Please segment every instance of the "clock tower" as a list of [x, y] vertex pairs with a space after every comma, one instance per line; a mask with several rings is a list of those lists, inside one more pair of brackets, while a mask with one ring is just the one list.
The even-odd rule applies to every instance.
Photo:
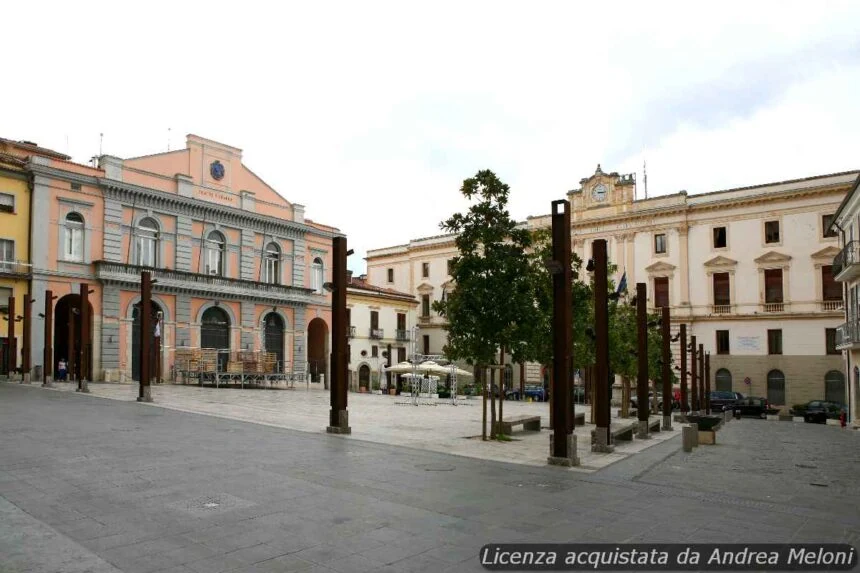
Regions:
[[604, 213], [600, 216], [605, 216], [603, 209], [609, 208], [617, 212], [625, 211], [631, 206], [634, 199], [635, 175], [631, 174], [620, 175], [618, 172], [604, 173], [599, 164], [592, 176], [580, 180], [580, 188], [569, 193], [574, 212], [599, 209]]

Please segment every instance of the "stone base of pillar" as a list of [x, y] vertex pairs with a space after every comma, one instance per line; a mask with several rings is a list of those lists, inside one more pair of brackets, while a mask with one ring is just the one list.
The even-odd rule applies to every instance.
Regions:
[[145, 402], [149, 403], [153, 402], [151, 391], [151, 386], [147, 385], [148, 386], [143, 386], [143, 396], [138, 396], [137, 401], [140, 402]]
[[577, 437], [573, 434], [567, 434], [567, 447], [568, 457], [559, 457], [553, 456], [553, 436], [552, 432], [549, 436], [550, 442], [550, 455], [547, 459], [547, 464], [565, 467], [572, 467], [580, 465], [580, 461], [577, 455]]
[[592, 431], [592, 436], [591, 451], [597, 453], [610, 453], [614, 452], [614, 446], [611, 442], [611, 438], [609, 434], [609, 429], [599, 427]]
[[698, 431], [693, 427], [688, 425], [682, 426], [682, 447], [684, 452], [692, 452], [694, 445], [694, 435]]
[[53, 388], [53, 380], [51, 376], [46, 376], [45, 379], [42, 384], [42, 387]]
[[636, 438], [641, 439], [650, 439], [651, 437], [649, 431], [649, 421], [638, 421], [638, 428]]
[[691, 428], [692, 438], [693, 447], [698, 447], [699, 443], [698, 437], [699, 437], [698, 425], [696, 424], [691, 424], [689, 427]]
[[19, 383], [26, 384], [30, 384], [30, 374], [29, 372], [22, 374], [22, 379]]
[[76, 392], [86, 393], [90, 393], [90, 391], [88, 388], [88, 384], [87, 380], [81, 380], [78, 388], [76, 388]]
[[665, 415], [663, 416], [662, 427], [662, 431], [671, 431], [673, 430], [672, 425], [672, 420], [671, 415]]
[[338, 426], [328, 426], [326, 429], [327, 433], [338, 434], [351, 434], [351, 429], [348, 423], [348, 410], [342, 410], [338, 412]]

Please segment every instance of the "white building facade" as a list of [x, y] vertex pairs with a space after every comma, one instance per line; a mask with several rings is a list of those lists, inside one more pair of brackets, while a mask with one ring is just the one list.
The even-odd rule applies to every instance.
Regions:
[[[594, 239], [607, 239], [610, 262], [616, 266], [615, 283], [626, 271], [628, 288], [632, 292], [639, 281], [648, 284], [649, 307], [670, 307], [675, 333], [682, 322], [711, 355], [711, 388], [730, 389], [752, 396], [766, 397], [773, 405], [786, 406], [835, 395], [845, 385], [841, 354], [836, 348], [836, 328], [843, 320], [841, 289], [833, 278], [832, 258], [839, 252], [837, 236], [829, 230], [830, 222], [858, 174], [851, 172], [693, 195], [683, 192], [646, 199], [636, 199], [635, 176], [604, 172], [598, 167], [594, 174], [580, 181], [580, 187], [567, 193], [572, 213], [572, 248], [584, 260], [590, 258]], [[432, 351], [440, 352], [445, 340], [444, 322], [432, 312], [423, 317], [424, 301], [438, 300], [451, 285], [446, 262], [457, 254], [452, 235], [413, 240], [409, 244], [367, 251], [368, 275], [371, 284], [389, 285], [419, 298], [419, 326]], [[529, 217], [525, 225], [534, 229], [550, 226], [550, 215]], [[539, 370], [523, 368], [526, 381], [540, 378]], [[673, 349], [678, 361], [678, 344]]]

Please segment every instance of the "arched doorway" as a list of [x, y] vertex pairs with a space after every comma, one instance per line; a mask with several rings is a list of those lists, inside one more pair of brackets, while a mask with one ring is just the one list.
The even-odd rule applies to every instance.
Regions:
[[[135, 382], [140, 380], [140, 369], [141, 365], [140, 348], [141, 316], [141, 308], [138, 303], [134, 305], [132, 314], [133, 318], [132, 331], [132, 345], [131, 349], [132, 359], [132, 378]], [[158, 321], [158, 316], [162, 309], [155, 301], [151, 302], [150, 339], [150, 380], [154, 379], [158, 377], [158, 365], [160, 353], [156, 343], [156, 332]]]
[[328, 336], [328, 327], [323, 319], [317, 317], [310, 321], [308, 325], [308, 366], [312, 382], [320, 382], [320, 375], [325, 376], [325, 383], [328, 384], [329, 377], [327, 376]]
[[370, 388], [370, 367], [366, 364], [362, 364], [359, 369], [358, 375], [359, 379], [359, 387]]
[[785, 405], [785, 378], [783, 373], [779, 370], [771, 370], [767, 375], [767, 399], [770, 405]]
[[732, 391], [732, 376], [729, 370], [722, 368], [716, 371], [715, 378], [715, 391]]
[[825, 374], [825, 400], [842, 404], [846, 403], [846, 395], [845, 378], [843, 372], [835, 370], [831, 370]]
[[[67, 363], [68, 379], [78, 379], [80, 376], [79, 363], [81, 324], [80, 302], [81, 298], [79, 294], [69, 294], [62, 297], [57, 301], [54, 312], [54, 358], [53, 371], [57, 372], [57, 363], [64, 358]], [[92, 380], [92, 353], [93, 313], [92, 304], [88, 303], [89, 331], [90, 337], [87, 345], [89, 354], [87, 362], [89, 370], [84, 374], [87, 380]]]
[[[223, 309], [214, 306], [205, 310], [202, 316], [201, 323], [201, 348], [224, 350], [230, 350], [230, 319], [227, 313]], [[226, 370], [229, 354], [228, 352], [220, 352], [218, 356], [219, 370]]]
[[278, 362], [278, 371], [282, 372], [284, 368], [284, 332], [285, 328], [283, 319], [276, 312], [269, 312], [264, 319], [264, 346], [266, 352], [276, 354]]

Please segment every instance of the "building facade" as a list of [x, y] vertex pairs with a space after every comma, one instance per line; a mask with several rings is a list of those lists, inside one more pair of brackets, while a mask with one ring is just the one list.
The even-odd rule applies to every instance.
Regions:
[[[158, 351], [152, 358], [157, 376], [169, 380], [174, 376], [174, 351], [178, 348], [213, 348], [228, 351], [264, 351], [276, 354], [280, 372], [309, 372], [315, 381], [328, 372], [330, 339], [330, 297], [322, 288], [331, 267], [331, 240], [339, 231], [304, 218], [304, 206], [290, 203], [243, 164], [241, 149], [189, 134], [185, 149], [127, 159], [102, 155], [96, 168], [56, 158], [31, 156], [26, 166], [32, 177], [32, 217], [41, 230], [33, 235], [31, 292], [38, 308], [44, 308], [45, 293], [50, 290], [54, 297], [53, 363], [76, 356], [74, 333], [80, 333], [81, 285], [87, 284], [90, 322], [89, 369], [80, 375], [97, 380], [130, 381], [138, 377], [141, 358], [138, 354], [140, 272], [150, 270], [153, 280], [153, 315]], [[44, 338], [33, 337], [33, 365], [40, 365]]]
[[365, 387], [368, 391], [394, 387], [398, 379], [390, 374], [382, 375], [383, 367], [405, 361], [411, 355], [418, 302], [414, 296], [388, 288], [371, 285], [363, 274], [360, 278], [350, 276], [347, 294], [347, 310], [349, 326], [349, 366], [352, 388], [357, 391]]
[[[833, 261], [834, 277], [843, 287], [845, 311], [844, 321], [837, 329], [837, 347], [843, 353], [845, 377], [848, 381], [844, 400], [838, 400], [848, 405], [851, 423], [856, 428], [860, 427], [857, 416], [860, 412], [860, 176], [838, 208], [834, 218], [832, 230], [838, 233], [841, 249]], [[839, 388], [835, 388], [833, 392], [834, 397]]]
[[[606, 239], [616, 285], [624, 273], [631, 292], [637, 281], [647, 283], [650, 308], [671, 307], [674, 334], [682, 322], [711, 355], [712, 388], [740, 391], [747, 395], [767, 397], [773, 405], [789, 405], [825, 397], [825, 387], [834, 388], [843, 363], [835, 345], [836, 329], [842, 316], [842, 294], [833, 277], [832, 259], [838, 251], [837, 237], [827, 229], [837, 208], [856, 177], [857, 171], [692, 195], [685, 192], [637, 200], [635, 176], [604, 172], [599, 168], [566, 195], [571, 204], [572, 248], [584, 261], [590, 258], [594, 239]], [[372, 284], [389, 284], [420, 297], [419, 320], [423, 335], [439, 348], [444, 345], [444, 323], [436, 316], [422, 316], [426, 300], [437, 300], [450, 285], [450, 276], [433, 278], [432, 268], [441, 274], [456, 251], [451, 235], [413, 241], [406, 245], [368, 251], [368, 275]], [[550, 215], [529, 217], [524, 224], [531, 229], [550, 227]], [[535, 378], [534, 368], [525, 370], [526, 382]], [[428, 280], [422, 275], [426, 264], [432, 270]], [[680, 348], [672, 348], [677, 360]]]

